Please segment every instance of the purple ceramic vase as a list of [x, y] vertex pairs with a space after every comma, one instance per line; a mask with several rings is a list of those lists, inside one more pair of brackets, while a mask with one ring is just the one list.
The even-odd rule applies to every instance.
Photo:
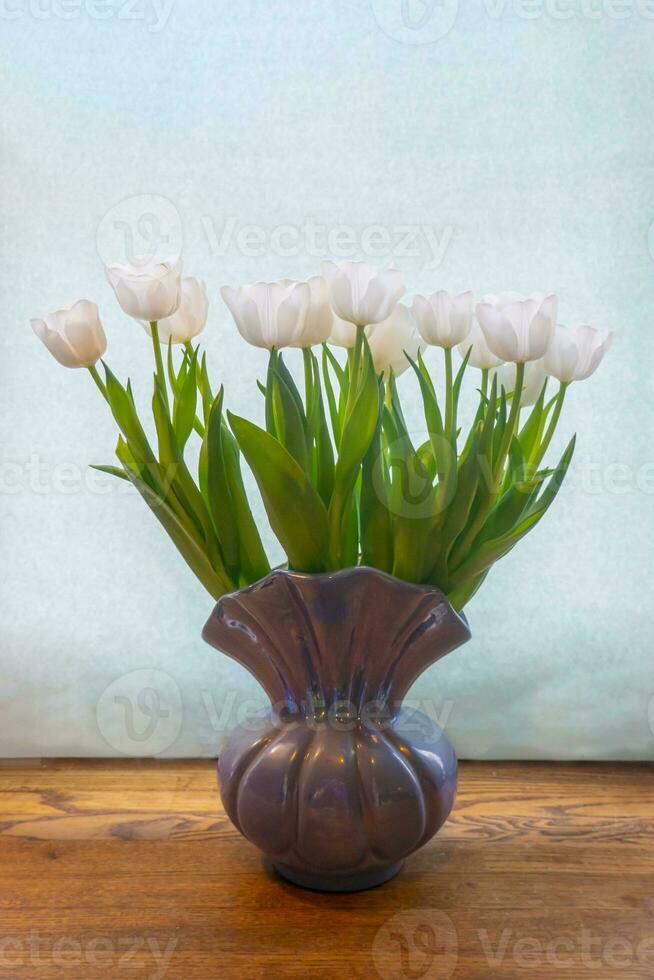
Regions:
[[220, 599], [204, 629], [204, 639], [245, 666], [263, 686], [272, 706], [255, 726], [251, 721], [233, 731], [218, 760], [219, 782], [225, 811], [241, 833], [271, 858], [278, 872], [298, 885], [322, 890], [354, 891], [380, 884], [398, 872], [405, 857], [426, 843], [442, 825], [453, 806], [457, 768], [455, 752], [441, 729], [425, 714], [401, 706], [409, 687], [428, 666], [470, 638], [468, 626], [438, 589], [413, 585], [371, 568], [356, 567], [334, 573], [314, 575], [278, 570], [254, 585]]

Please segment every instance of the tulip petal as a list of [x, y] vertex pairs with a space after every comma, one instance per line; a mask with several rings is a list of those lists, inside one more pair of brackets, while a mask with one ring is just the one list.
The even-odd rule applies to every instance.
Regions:
[[275, 345], [280, 347], [296, 344], [301, 338], [305, 326], [305, 322], [311, 296], [311, 291], [308, 283], [298, 283], [293, 285], [289, 293], [279, 304], [276, 317], [276, 338]]
[[489, 349], [494, 355], [504, 361], [514, 361], [518, 359], [519, 354], [518, 337], [509, 319], [500, 311], [489, 304], [482, 303], [477, 305], [476, 310], [477, 317]]

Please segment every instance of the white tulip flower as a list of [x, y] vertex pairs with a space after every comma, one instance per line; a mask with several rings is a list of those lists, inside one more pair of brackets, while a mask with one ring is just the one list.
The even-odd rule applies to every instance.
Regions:
[[[525, 366], [524, 378], [520, 398], [521, 407], [532, 405], [538, 400], [546, 380], [547, 376], [542, 360], [529, 362]], [[516, 363], [507, 363], [497, 369], [498, 387], [498, 394], [503, 386], [508, 396], [512, 395], [515, 389], [516, 375]]]
[[124, 312], [136, 319], [150, 322], [162, 320], [171, 316], [179, 307], [181, 300], [181, 279], [182, 265], [181, 258], [172, 258], [162, 261], [151, 258], [137, 258], [133, 262], [123, 265], [112, 265], [105, 268], [106, 278], [114, 290], [119, 303]]
[[494, 355], [489, 348], [482, 330], [477, 320], [473, 317], [470, 332], [467, 337], [458, 347], [459, 352], [463, 358], [470, 352], [468, 363], [471, 366], [483, 370], [487, 370], [497, 367], [503, 363], [502, 359]]
[[270, 349], [288, 347], [308, 347], [322, 342], [329, 337], [333, 322], [333, 312], [330, 305], [327, 286], [322, 276], [315, 276], [303, 282], [286, 279], [270, 283], [260, 282], [235, 288], [226, 286], [221, 289], [221, 294], [233, 317], [239, 331], [246, 341], [255, 346]]
[[[206, 324], [208, 313], [208, 300], [205, 283], [201, 280], [193, 277], [184, 277], [181, 284], [182, 293], [179, 307], [172, 315], [158, 321], [158, 338], [161, 343], [185, 344], [202, 331]], [[149, 321], [143, 321], [143, 325], [147, 333], [151, 335], [151, 326]]]
[[524, 363], [542, 358], [549, 347], [557, 317], [558, 299], [555, 295], [532, 294], [526, 298], [514, 292], [485, 296], [483, 301], [476, 306], [476, 314], [491, 352], [503, 360], [518, 363]]
[[396, 378], [410, 366], [406, 354], [414, 360], [424, 347], [417, 329], [411, 310], [402, 304], [397, 304], [390, 316], [372, 329], [366, 331], [376, 373], [383, 373], [387, 379], [391, 370]]
[[444, 290], [440, 290], [428, 296], [418, 295], [414, 297], [412, 308], [419, 332], [427, 344], [449, 349], [464, 341], [471, 331], [473, 311], [473, 292], [457, 294], [450, 293]]
[[300, 337], [293, 346], [308, 347], [322, 343], [330, 338], [336, 318], [330, 300], [330, 293], [327, 281], [322, 275], [316, 275], [305, 280], [310, 290], [310, 299], [303, 330]]
[[376, 268], [365, 262], [346, 261], [337, 263], [325, 260], [321, 265], [321, 270], [328, 283], [333, 310], [341, 319], [358, 326], [363, 326], [380, 323], [388, 318], [405, 290], [403, 272], [393, 268]]
[[563, 383], [587, 379], [596, 370], [612, 342], [614, 335], [612, 331], [599, 331], [588, 325], [580, 325], [568, 330], [559, 325], [555, 331], [553, 339], [544, 359], [544, 367], [547, 373]]
[[[329, 342], [334, 345], [345, 348], [354, 348], [357, 335], [357, 326], [350, 322], [344, 320], [333, 313], [333, 323], [331, 332], [329, 338]], [[377, 325], [373, 326], [366, 328], [366, 334], [368, 338]]]
[[106, 351], [107, 341], [100, 319], [97, 305], [85, 299], [79, 299], [70, 306], [31, 320], [32, 329], [59, 363], [70, 368], [93, 367]]

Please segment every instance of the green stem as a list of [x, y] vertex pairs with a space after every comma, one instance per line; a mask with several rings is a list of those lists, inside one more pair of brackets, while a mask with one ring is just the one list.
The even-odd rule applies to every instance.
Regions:
[[483, 368], [481, 374], [481, 392], [484, 397], [487, 397], [488, 387], [489, 368]]
[[453, 434], [454, 414], [453, 368], [452, 365], [452, 352], [451, 348], [444, 348], [445, 374], [446, 400], [445, 427], [446, 438], [451, 442]]
[[157, 376], [162, 393], [166, 405], [169, 411], [169, 402], [160, 343], [159, 338], [157, 321], [151, 321], [150, 324], [154, 355], [155, 359]]
[[358, 393], [359, 386], [362, 356], [364, 343], [364, 333], [365, 327], [357, 325], [356, 330], [356, 339], [350, 363], [350, 374], [347, 401], [345, 415], [345, 425], [354, 407]]
[[561, 382], [557, 397], [546, 433], [540, 445], [530, 460], [530, 464], [537, 468], [549, 446], [555, 431], [562, 409], [566, 391], [571, 382]]
[[310, 348], [302, 348], [304, 376], [305, 402], [305, 410], [308, 418], [313, 402], [313, 367]]
[[519, 416], [525, 369], [525, 363], [518, 363], [516, 366], [516, 378], [511, 407], [505, 430], [500, 447], [496, 464], [494, 471], [494, 478], [497, 479], [502, 471], [516, 427]]
[[99, 374], [95, 365], [92, 365], [87, 368], [90, 374], [101, 393], [104, 399], [108, 402], [108, 399], [106, 387]]

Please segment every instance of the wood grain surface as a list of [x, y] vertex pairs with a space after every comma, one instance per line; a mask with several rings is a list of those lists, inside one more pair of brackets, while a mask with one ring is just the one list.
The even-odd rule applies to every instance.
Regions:
[[647, 765], [589, 764], [463, 763], [454, 814], [430, 845], [409, 859], [397, 879], [372, 891], [348, 895], [326, 895], [294, 888], [263, 866], [260, 854], [237, 834], [223, 814], [216, 789], [213, 762], [77, 761], [4, 764], [0, 769], [0, 977], [183, 980], [198, 978], [382, 978], [386, 980], [445, 980], [449, 978], [654, 978], [654, 770]]

